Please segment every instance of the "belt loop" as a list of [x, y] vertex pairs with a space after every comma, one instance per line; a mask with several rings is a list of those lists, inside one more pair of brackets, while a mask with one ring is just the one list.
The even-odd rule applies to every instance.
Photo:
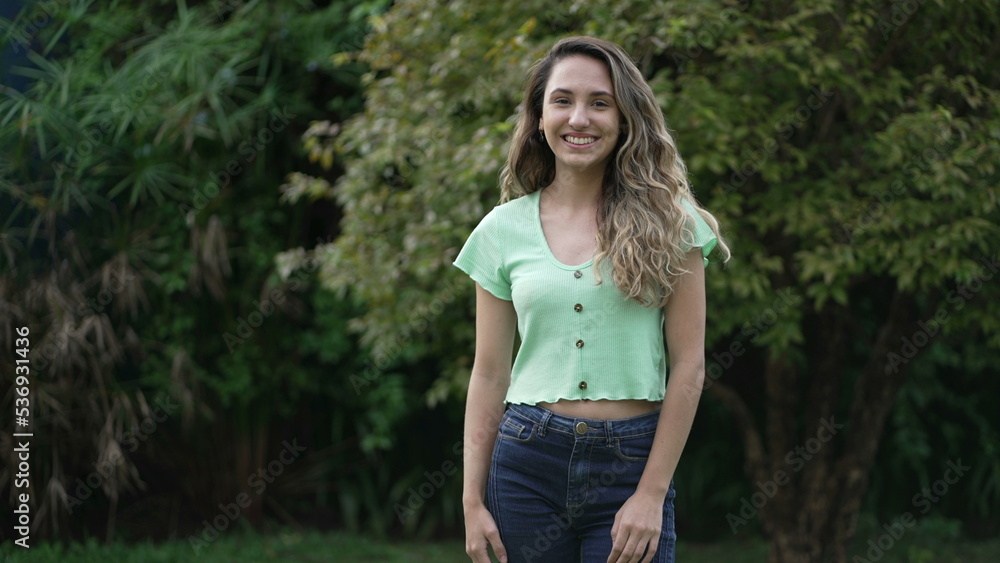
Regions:
[[542, 416], [541, 420], [539, 424], [539, 428], [538, 437], [544, 437], [546, 429], [548, 425], [549, 420], [553, 414], [551, 410], [546, 409], [542, 409]]
[[606, 439], [606, 445], [610, 448], [613, 444], [612, 435], [613, 437], [613, 424], [611, 420], [606, 420], [604, 425], [605, 429]]

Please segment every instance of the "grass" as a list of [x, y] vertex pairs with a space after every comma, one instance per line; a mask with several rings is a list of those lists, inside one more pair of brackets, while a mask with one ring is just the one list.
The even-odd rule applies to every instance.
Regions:
[[[328, 562], [332, 561], [389, 563], [404, 562], [465, 563], [469, 561], [462, 541], [418, 542], [388, 542], [340, 532], [287, 531], [267, 536], [238, 533], [227, 534], [197, 551], [185, 540], [156, 544], [146, 543], [103, 546], [94, 541], [63, 547], [56, 544], [37, 545], [26, 551], [5, 542], [0, 548], [4, 561], [42, 563], [52, 562], [81, 563], [137, 562], [166, 563], [195, 561], [244, 563], [305, 562]], [[957, 542], [931, 546], [914, 536], [908, 543], [905, 537], [879, 559], [880, 563], [926, 563], [960, 561], [964, 563], [992, 563], [1000, 560], [1000, 538], [978, 543]], [[678, 542], [677, 561], [683, 563], [713, 563], [721, 561], [728, 563], [758, 563], [766, 560], [767, 545], [758, 539], [705, 545]], [[865, 558], [864, 548], [851, 553]]]

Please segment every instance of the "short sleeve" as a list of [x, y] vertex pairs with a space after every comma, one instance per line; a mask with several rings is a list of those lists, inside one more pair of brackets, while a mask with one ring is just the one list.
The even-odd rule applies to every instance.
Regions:
[[693, 248], [701, 248], [705, 266], [709, 264], [708, 256], [718, 243], [718, 240], [708, 223], [704, 220], [691, 203], [686, 198], [683, 202], [686, 209], [693, 219], [692, 231], [694, 236], [694, 243], [691, 245], [684, 244], [684, 250], [687, 251]]
[[492, 294], [500, 299], [511, 301], [512, 297], [510, 279], [504, 263], [502, 248], [498, 242], [500, 238], [491, 215], [488, 214], [470, 235], [453, 264], [466, 273], [475, 281]]

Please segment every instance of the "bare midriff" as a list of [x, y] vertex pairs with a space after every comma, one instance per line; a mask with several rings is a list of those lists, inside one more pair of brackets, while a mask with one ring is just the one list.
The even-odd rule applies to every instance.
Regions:
[[649, 413], [660, 408], [663, 401], [653, 401], [638, 399], [631, 399], [613, 400], [605, 399], [591, 400], [587, 399], [577, 400], [561, 399], [553, 403], [540, 402], [536, 405], [542, 407], [564, 416], [605, 420], [627, 418]]

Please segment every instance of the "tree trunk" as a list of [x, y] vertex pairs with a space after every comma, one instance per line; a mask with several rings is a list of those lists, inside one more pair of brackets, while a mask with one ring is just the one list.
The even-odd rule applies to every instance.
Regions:
[[768, 563], [809, 563], [816, 560], [814, 555], [822, 548], [815, 537], [803, 537], [795, 531], [780, 530], [771, 534], [769, 540], [770, 547], [768, 559]]
[[[834, 519], [834, 537], [831, 543], [832, 561], [841, 562], [847, 561], [847, 551], [856, 529], [857, 518], [868, 484], [869, 475], [881, 440], [887, 416], [906, 377], [908, 364], [894, 367], [889, 357], [898, 347], [904, 336], [909, 335], [917, 319], [917, 305], [912, 296], [898, 291], [893, 297], [887, 318], [880, 330], [868, 363], [855, 387], [848, 420], [849, 428], [858, 430], [848, 433], [845, 452], [839, 461], [836, 472], [838, 495], [838, 504]], [[931, 303], [930, 310], [936, 309], [936, 303]]]
[[916, 306], [911, 296], [896, 293], [875, 339], [869, 359], [856, 384], [847, 419], [841, 420], [835, 415], [844, 369], [842, 362], [850, 342], [848, 309], [828, 307], [821, 312], [823, 324], [829, 331], [822, 357], [813, 362], [807, 397], [802, 396], [799, 374], [785, 358], [770, 357], [765, 368], [766, 409], [766, 446], [751, 410], [733, 389], [715, 380], [708, 391], [732, 413], [741, 431], [747, 458], [746, 468], [756, 493], [764, 493], [754, 502], [764, 533], [770, 544], [768, 563], [845, 563], [868, 480], [889, 411], [905, 379], [905, 369], [893, 369], [889, 357], [915, 320]]

